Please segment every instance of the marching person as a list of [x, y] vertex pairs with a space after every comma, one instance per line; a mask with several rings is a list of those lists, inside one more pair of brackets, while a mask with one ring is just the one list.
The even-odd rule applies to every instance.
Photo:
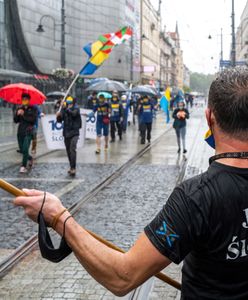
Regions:
[[177, 107], [174, 111], [172, 116], [174, 119], [173, 128], [175, 129], [177, 138], [178, 148], [178, 153], [180, 153], [181, 149], [181, 142], [182, 140], [183, 151], [184, 155], [187, 151], [186, 148], [186, 140], [185, 142], [186, 134], [186, 119], [189, 119], [189, 112], [187, 108], [185, 108], [185, 102], [182, 100], [181, 100], [177, 103]]
[[129, 105], [127, 99], [127, 95], [122, 95], [121, 98], [121, 102], [123, 110], [123, 116], [122, 129], [123, 133], [127, 133], [126, 132], [128, 121], [128, 114], [130, 106]]
[[140, 102], [138, 109], [139, 113], [140, 132], [141, 138], [141, 144], [145, 144], [145, 140], [147, 136], [147, 139], [148, 143], [150, 143], [151, 139], [151, 134], [153, 118], [153, 113], [154, 107], [151, 101], [147, 95], [145, 95]]
[[96, 105], [98, 100], [97, 97], [97, 92], [94, 91], [88, 98], [87, 100], [87, 104], [86, 108], [89, 109], [93, 110], [95, 106]]
[[[206, 111], [206, 118], [214, 139], [216, 155], [210, 159], [210, 165], [207, 171], [182, 183], [173, 191], [165, 205], [151, 223], [147, 225], [136, 242], [127, 253], [120, 253], [99, 242], [82, 227], [76, 221], [64, 207], [57, 197], [47, 192], [42, 212], [47, 224], [51, 225], [55, 216], [59, 216], [55, 230], [62, 236], [66, 227], [64, 237], [79, 261], [94, 278], [108, 289], [118, 296], [123, 296], [166, 267], [172, 262], [178, 264], [183, 260], [181, 297], [186, 300], [214, 300], [218, 299], [233, 300], [248, 300], [248, 254], [247, 250], [248, 238], [248, 199], [247, 195], [248, 175], [248, 69], [228, 68], [215, 79], [210, 87], [208, 107]], [[35, 190], [24, 190], [27, 196], [15, 198], [14, 204], [23, 207], [30, 218], [36, 222], [44, 197], [44, 192]]]
[[82, 122], [80, 114], [80, 110], [76, 103], [75, 99], [72, 98], [74, 97], [68, 96], [65, 101], [66, 105], [67, 106], [63, 107], [61, 111], [56, 113], [57, 120], [58, 124], [64, 122], [63, 131], [64, 141], [69, 162], [70, 166], [70, 170], [69, 168], [68, 173], [71, 177], [76, 175], [76, 158], [77, 144], [79, 137], [79, 133], [80, 129], [82, 126]]
[[100, 154], [101, 150], [101, 138], [103, 134], [105, 141], [104, 150], [107, 151], [108, 149], [108, 139], [109, 133], [110, 113], [110, 105], [104, 95], [104, 93], [99, 93], [98, 96], [98, 100], [99, 100], [95, 106], [94, 105], [93, 114], [97, 111], [96, 131], [97, 135], [96, 140], [96, 144], [97, 148], [95, 152], [96, 154]]
[[112, 97], [110, 104], [111, 112], [110, 118], [111, 134], [111, 139], [110, 143], [116, 142], [115, 141], [115, 134], [116, 130], [118, 131], [118, 135], [120, 140], [122, 140], [122, 131], [123, 113], [123, 107], [119, 100], [118, 95], [116, 92], [113, 92]]
[[36, 120], [38, 115], [37, 110], [35, 107], [30, 105], [30, 95], [26, 93], [22, 93], [22, 104], [23, 105], [18, 108], [17, 109], [14, 118], [14, 123], [19, 123], [17, 136], [20, 152], [23, 156], [22, 162], [22, 166], [20, 168], [20, 173], [27, 173], [27, 165], [31, 168], [33, 164], [33, 159], [31, 155], [30, 157], [29, 150], [30, 146], [33, 136], [34, 133]]

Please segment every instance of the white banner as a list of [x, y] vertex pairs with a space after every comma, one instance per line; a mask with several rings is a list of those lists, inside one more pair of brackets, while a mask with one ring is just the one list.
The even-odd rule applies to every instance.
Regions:
[[[96, 116], [91, 116], [93, 117], [86, 117], [86, 133], [85, 137], [88, 139], [96, 139]], [[80, 109], [80, 113], [84, 115], [84, 114], [88, 115], [88, 114], [92, 113], [92, 110], [86, 109]]]
[[[57, 115], [54, 114], [50, 115], [45, 115], [45, 116], [41, 118], [41, 121], [43, 132], [45, 139], [47, 147], [50, 150], [65, 149], [63, 133], [63, 123], [58, 123], [56, 120], [56, 116]], [[80, 131], [79, 139], [77, 144], [77, 148], [83, 147], [85, 138], [85, 129], [86, 117], [82, 116], [81, 115], [82, 121], [82, 127]]]

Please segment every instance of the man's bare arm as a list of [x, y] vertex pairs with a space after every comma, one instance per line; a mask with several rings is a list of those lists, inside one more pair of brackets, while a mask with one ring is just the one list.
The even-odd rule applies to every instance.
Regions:
[[[81, 264], [96, 280], [112, 292], [118, 296], [122, 296], [138, 286], [151, 277], [170, 264], [170, 260], [161, 254], [152, 244], [143, 232], [132, 248], [126, 253], [121, 253], [108, 247], [94, 238], [71, 217], [66, 224], [65, 238], [68, 243]], [[15, 204], [23, 206], [27, 214], [31, 219], [36, 220], [42, 202], [43, 192], [37, 191], [26, 191], [30, 196], [16, 198]], [[51, 194], [47, 193], [47, 198], [43, 210], [43, 215], [49, 225], [54, 216], [64, 208], [58, 198]], [[70, 215], [67, 211], [60, 218], [55, 230], [61, 235], [63, 234], [63, 226], [65, 219]]]

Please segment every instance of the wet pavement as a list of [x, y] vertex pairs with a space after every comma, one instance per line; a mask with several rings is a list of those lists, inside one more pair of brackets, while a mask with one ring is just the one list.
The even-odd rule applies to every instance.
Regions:
[[[204, 144], [203, 139], [205, 128], [202, 121], [203, 109], [197, 109], [193, 113], [188, 125], [187, 140], [187, 148], [189, 152], [186, 156], [178, 155], [174, 130], [168, 128], [172, 125], [166, 125], [161, 114], [154, 125], [153, 138], [160, 136], [163, 132], [168, 131], [161, 139], [158, 144], [154, 145], [151, 149], [132, 166], [124, 171], [122, 175], [101, 191], [90, 201], [85, 203], [76, 218], [80, 224], [127, 250], [133, 243], [146, 224], [153, 218], [166, 201], [177, 181], [179, 173], [187, 159], [186, 178], [206, 170], [208, 156], [212, 154]], [[66, 174], [67, 168], [67, 162], [64, 151], [57, 151], [39, 158], [33, 171], [24, 177], [19, 178], [18, 171], [18, 165], [12, 165], [19, 159], [15, 151], [7, 156], [8, 169], [2, 169], [1, 174], [7, 179], [19, 186], [34, 186], [54, 192], [61, 193], [61, 199], [66, 206], [71, 205], [75, 200], [79, 200], [105, 177], [109, 175], [142, 148], [138, 141], [138, 134], [136, 129], [132, 126], [122, 142], [118, 142], [112, 145], [108, 153], [102, 153], [99, 157], [94, 154], [95, 146], [93, 142], [88, 141], [85, 147], [78, 152], [78, 164], [77, 176], [73, 182]], [[53, 264], [41, 258], [39, 251], [35, 251], [20, 263], [0, 281], [0, 299], [100, 299], [108, 300], [117, 298], [93, 280], [72, 255], [59, 264]], [[23, 211], [18, 211], [11, 206], [11, 198], [6, 194], [0, 194], [0, 215], [0, 223], [3, 216], [9, 213], [9, 218], [5, 217], [0, 227], [5, 226], [0, 233], [1, 237], [7, 231], [10, 237], [15, 235], [15, 230], [22, 227], [29, 231], [29, 226], [33, 233], [37, 227], [24, 217]], [[152, 283], [153, 287], [149, 295], [149, 299], [174, 299], [179, 295], [175, 289], [156, 279]], [[1, 247], [0, 256], [6, 256], [11, 245], [8, 238], [0, 240]], [[180, 266], [171, 265], [165, 272], [178, 280], [180, 276]], [[41, 142], [39, 151], [45, 153], [45, 148]], [[68, 192], [66, 187], [70, 187]], [[12, 220], [10, 224], [8, 219]]]

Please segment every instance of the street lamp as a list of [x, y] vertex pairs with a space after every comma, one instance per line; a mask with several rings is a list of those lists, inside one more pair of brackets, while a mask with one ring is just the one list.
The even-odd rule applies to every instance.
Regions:
[[[220, 60], [223, 61], [223, 30], [221, 27], [221, 34], [220, 32], [221, 42], [221, 49], [220, 56]], [[212, 39], [212, 35], [210, 34], [209, 33], [208, 39]], [[221, 65], [220, 68], [221, 69], [222, 69]], [[218, 34], [217, 36], [219, 36]], [[213, 59], [212, 57], [211, 59]]]
[[42, 22], [44, 18], [48, 18], [52, 20], [53, 24], [53, 36], [54, 46], [56, 41], [55, 34], [55, 30], [56, 26], [57, 26], [61, 24], [56, 24], [54, 17], [53, 17], [50, 15], [43, 15], [40, 19], [40, 20], [39, 24], [36, 30], [36, 32], [42, 33], [46, 32], [45, 31], [43, 27]]
[[53, 16], [49, 15], [43, 15], [40, 19], [39, 25], [38, 26], [36, 30], [37, 32], [41, 33], [45, 32], [44, 28], [43, 27], [42, 22], [44, 18], [50, 18], [53, 22], [53, 33], [54, 45], [56, 41], [55, 36], [55, 30], [56, 26], [61, 26], [61, 38], [60, 40], [61, 44], [60, 48], [61, 52], [60, 59], [61, 68], [65, 68], [66, 66], [66, 57], [65, 38], [65, 23], [66, 25], [65, 18], [66, 18], [65, 13], [65, 0], [61, 0], [61, 22], [60, 24], [56, 24], [55, 18]]

